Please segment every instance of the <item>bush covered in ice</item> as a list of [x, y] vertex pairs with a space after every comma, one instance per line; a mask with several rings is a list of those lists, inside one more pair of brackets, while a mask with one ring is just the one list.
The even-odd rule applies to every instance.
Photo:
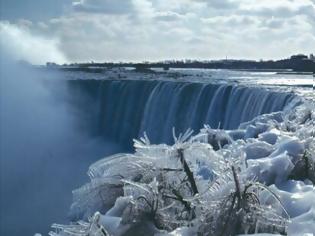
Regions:
[[53, 236], [76, 236], [135, 235], [207, 235], [211, 236], [266, 233], [284, 235], [315, 234], [315, 195], [314, 182], [315, 164], [314, 124], [315, 118], [314, 103], [304, 102], [303, 104], [285, 111], [261, 116], [241, 125], [239, 130], [229, 131], [211, 129], [207, 126], [194, 136], [189, 129], [184, 135], [174, 136], [174, 145], [170, 146], [163, 144], [157, 145], [151, 144], [147, 135], [134, 142], [135, 154], [119, 154], [102, 159], [91, 166], [88, 172], [91, 181], [73, 192], [74, 201], [71, 207], [71, 218], [74, 223], [69, 225], [53, 225], [54, 231], [49, 234]]

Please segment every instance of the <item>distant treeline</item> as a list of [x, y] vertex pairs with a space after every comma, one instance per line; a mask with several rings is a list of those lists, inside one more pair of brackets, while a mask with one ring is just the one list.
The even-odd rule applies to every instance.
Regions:
[[[296, 72], [311, 72], [315, 73], [315, 60], [313, 56], [308, 57], [304, 55], [294, 55], [287, 59], [277, 60], [260, 61], [244, 60], [225, 60], [209, 61], [187, 60], [173, 60], [157, 62], [129, 63], [112, 63], [108, 62], [102, 63], [96, 63], [92, 62], [88, 63], [78, 63], [63, 65], [64, 66], [74, 67], [78, 68], [103, 67], [133, 67], [139, 70], [142, 70], [152, 68], [164, 68], [166, 71], [170, 68], [193, 68], [216, 69], [227, 69], [250, 70], [270, 70], [275, 71], [290, 70]], [[59, 66], [54, 63], [47, 63], [47, 66]]]

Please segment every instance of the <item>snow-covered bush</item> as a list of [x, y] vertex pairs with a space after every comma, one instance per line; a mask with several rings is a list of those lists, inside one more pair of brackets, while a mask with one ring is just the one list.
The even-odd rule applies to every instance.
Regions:
[[[191, 129], [178, 137], [174, 134], [174, 145], [158, 144], [151, 144], [147, 136], [134, 141], [135, 154], [119, 154], [105, 158], [93, 164], [88, 171], [91, 182], [73, 192], [74, 201], [71, 207], [71, 220], [79, 222], [68, 225], [52, 225], [56, 232], [51, 232], [50, 236], [161, 235], [194, 235], [227, 236], [241, 234], [267, 233], [284, 235], [288, 234], [297, 235], [295, 227], [304, 233], [314, 233], [315, 201], [303, 201], [304, 197], [308, 199], [315, 199], [315, 189], [309, 180], [314, 181], [314, 155], [315, 151], [314, 136], [314, 103], [306, 102], [294, 109], [261, 116], [241, 125], [238, 131], [215, 130], [207, 126], [193, 137]], [[304, 181], [287, 180], [290, 178]]]

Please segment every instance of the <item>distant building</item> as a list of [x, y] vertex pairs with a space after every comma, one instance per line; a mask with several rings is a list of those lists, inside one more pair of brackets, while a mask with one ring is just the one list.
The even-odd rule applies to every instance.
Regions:
[[308, 56], [307, 56], [303, 54], [296, 54], [298, 55], [294, 55], [289, 58], [292, 60], [303, 60], [308, 59]]
[[163, 66], [163, 70], [166, 71], [168, 71], [170, 69], [169, 65], [164, 64]]
[[58, 67], [58, 64], [57, 64], [53, 62], [47, 62], [46, 65], [48, 67]]

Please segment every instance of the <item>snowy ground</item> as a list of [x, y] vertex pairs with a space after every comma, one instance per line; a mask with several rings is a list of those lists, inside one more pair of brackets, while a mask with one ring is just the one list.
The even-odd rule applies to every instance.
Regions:
[[154, 69], [155, 73], [135, 73], [132, 68], [115, 68], [111, 69], [104, 69], [104, 73], [71, 72], [71, 71], [61, 73], [66, 74], [69, 79], [83, 79], [87, 78], [92, 79], [116, 79], [139, 80], [154, 80], [181, 81], [207, 83], [227, 83], [242, 84], [248, 86], [258, 86], [269, 87], [283, 91], [292, 91], [305, 97], [315, 98], [313, 91], [314, 81], [314, 75], [306, 74], [279, 74], [276, 72], [253, 72], [247, 71], [225, 70], [203, 69], [171, 69], [168, 71], [164, 71], [161, 69]]

